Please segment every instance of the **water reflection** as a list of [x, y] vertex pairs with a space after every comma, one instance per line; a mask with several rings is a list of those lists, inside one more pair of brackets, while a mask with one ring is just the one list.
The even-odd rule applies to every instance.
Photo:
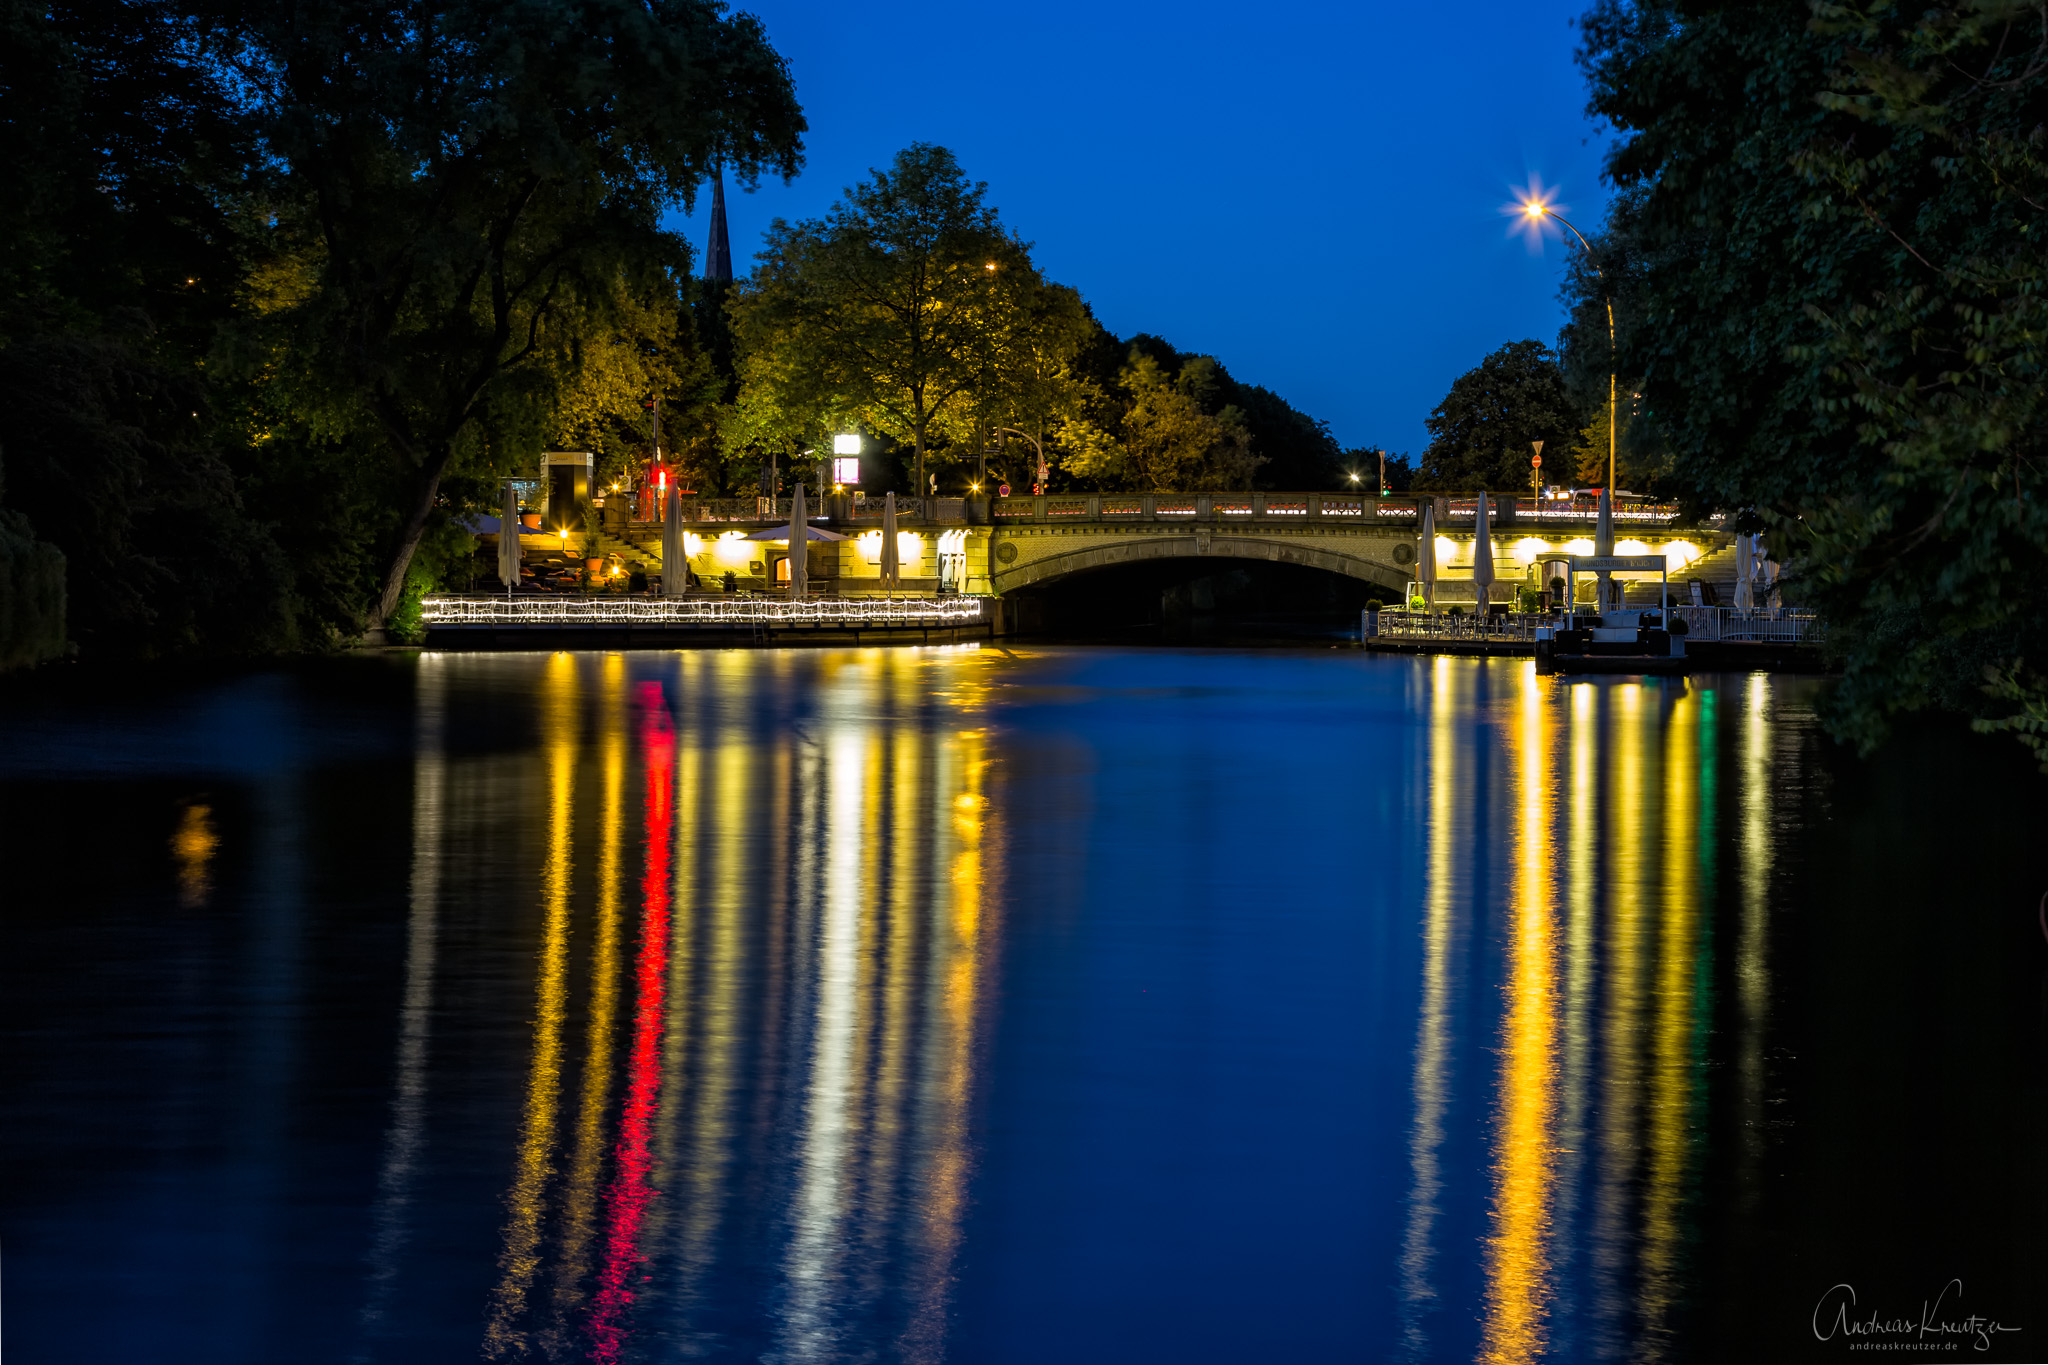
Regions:
[[[930, 688], [931, 659], [875, 651], [843, 660], [810, 706], [764, 747], [758, 713], [761, 659], [739, 655], [551, 656], [540, 667], [539, 743], [531, 771], [500, 756], [450, 761], [422, 740], [418, 782], [423, 850], [452, 765], [474, 767], [464, 798], [496, 811], [466, 847], [481, 864], [530, 867], [538, 914], [522, 1108], [510, 1161], [497, 1279], [486, 1304], [484, 1354], [496, 1358], [621, 1360], [663, 1349], [703, 1355], [742, 1349], [771, 1362], [839, 1359], [880, 1337], [903, 1359], [941, 1359], [971, 1168], [968, 1122], [998, 911], [986, 889], [1000, 870], [1002, 829], [990, 798], [992, 765], [970, 703]], [[727, 1294], [734, 1243], [779, 1245], [763, 1321]], [[424, 679], [505, 667], [503, 661], [428, 657]], [[393, 1123], [387, 1167], [404, 1169], [416, 1140], [402, 1115]], [[430, 735], [434, 686], [422, 685], [420, 734]], [[396, 1248], [382, 1239], [374, 1277], [386, 1277]], [[421, 872], [415, 894], [428, 903], [436, 873]], [[424, 1023], [403, 1046], [424, 1048]]]
[[[1816, 754], [1806, 685], [1782, 678], [1552, 680], [1518, 662], [1312, 654], [988, 650], [449, 655], [348, 665], [384, 688], [362, 753], [312, 744], [307, 673], [231, 692], [273, 706], [274, 766], [170, 768], [153, 783], [22, 770], [0, 789], [19, 890], [9, 907], [9, 1117], [9, 1307], [35, 1358], [207, 1360], [975, 1360], [1676, 1360], [1774, 1358], [1793, 1344], [1743, 1335], [1752, 1318], [1795, 1323], [1832, 1282], [1877, 1283], [1870, 1247], [1917, 1275], [1922, 1251], [2032, 1333], [2043, 1278], [2005, 1248], [2038, 1245], [2040, 1201], [2026, 1179], [2041, 1133], [2038, 959], [1973, 929], [2015, 896], [1971, 860], [1923, 850], [1926, 766], [1830, 769]], [[1958, 1067], [1977, 1098], [1911, 1130], [1880, 1095], [1884, 1073], [1945, 1076]], [[1994, 785], [1970, 812], [1988, 847], [2023, 847], [2038, 811]], [[1954, 800], [1997, 771], [1952, 755], [1930, 766]], [[1969, 1198], [1911, 1188], [1937, 1165]], [[2017, 880], [2030, 936], [2039, 878]], [[86, 782], [108, 819], [77, 816]]]
[[[1483, 1227], [1483, 1309], [1473, 1355], [1487, 1361], [1613, 1357], [1658, 1359], [1670, 1352], [1697, 1208], [1708, 1033], [1714, 1006], [1713, 941], [1705, 908], [1715, 896], [1719, 689], [1629, 681], [1561, 683], [1524, 666], [1437, 661], [1430, 682], [1425, 898], [1422, 906], [1420, 1008], [1414, 1053], [1407, 1226], [1402, 1256], [1403, 1348], [1410, 1359], [1461, 1355], [1459, 1325], [1433, 1312], [1448, 1229], [1442, 1229], [1446, 1115], [1477, 1100], [1489, 1107], [1489, 1192]], [[1472, 915], [1486, 921], [1499, 954], [1497, 1009], [1488, 1010], [1493, 1075], [1457, 1080], [1454, 1060], [1471, 1052], [1457, 1032], [1474, 957], [1460, 942]], [[1744, 920], [1742, 973], [1746, 1027], [1760, 1032], [1769, 989], [1755, 931]], [[1742, 809], [1763, 809], [1759, 689], [1751, 687]], [[1745, 865], [1748, 894], [1760, 898], [1760, 871]]]

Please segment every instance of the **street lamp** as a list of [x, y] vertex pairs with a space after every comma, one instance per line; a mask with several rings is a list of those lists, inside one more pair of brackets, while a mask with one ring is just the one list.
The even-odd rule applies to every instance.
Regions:
[[1042, 441], [1018, 429], [1003, 427], [993, 429], [1000, 433], [1013, 434], [1031, 443], [1036, 453], [1037, 461], [1036, 470], [1037, 478], [1034, 484], [1034, 495], [1044, 493], [1043, 485], [1048, 476], [1048, 469], [1043, 450]]
[[1522, 211], [1533, 223], [1539, 224], [1546, 219], [1553, 220], [1569, 230], [1578, 241], [1603, 284], [1610, 337], [1609, 457], [1606, 487], [1611, 500], [1615, 484], [1615, 472], [1618, 429], [1616, 419], [1616, 383], [1615, 368], [1616, 354], [1615, 329], [1611, 293], [1604, 289], [1604, 272], [1589, 242], [1577, 228], [1538, 198], [1523, 202]]
[[859, 459], [862, 447], [862, 439], [858, 433], [839, 433], [833, 439], [832, 479], [835, 485], [857, 484], [861, 481]]

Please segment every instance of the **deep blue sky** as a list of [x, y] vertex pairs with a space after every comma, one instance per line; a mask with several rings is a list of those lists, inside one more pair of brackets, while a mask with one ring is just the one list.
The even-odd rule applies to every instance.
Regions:
[[[1425, 418], [1456, 376], [1511, 339], [1555, 340], [1562, 246], [1534, 257], [1498, 211], [1518, 186], [1539, 175], [1590, 233], [1605, 201], [1599, 153], [1573, 54], [1581, 0], [1466, 5], [1055, 1], [1028, 6], [744, 0], [789, 62], [811, 126], [804, 173], [728, 199], [736, 272], [745, 274], [770, 219], [821, 215], [844, 188], [915, 140], [951, 147], [1051, 277], [1078, 288], [1111, 331], [1156, 333], [1183, 350], [1213, 353], [1240, 379], [1265, 385], [1330, 426], [1341, 443], [1421, 452]], [[706, 200], [686, 229], [701, 256]]]

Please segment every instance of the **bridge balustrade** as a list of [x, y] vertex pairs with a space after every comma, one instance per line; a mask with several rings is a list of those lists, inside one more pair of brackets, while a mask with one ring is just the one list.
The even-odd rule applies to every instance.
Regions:
[[[1446, 527], [1476, 521], [1477, 494], [1427, 494], [1382, 498], [1363, 495], [1275, 492], [1229, 493], [1065, 494], [992, 499], [991, 520], [998, 524], [1023, 522], [1042, 523], [1193, 520], [1222, 522], [1351, 520], [1355, 524], [1370, 521], [1412, 526], [1419, 521], [1420, 502], [1434, 495], [1438, 500], [1438, 524]], [[1491, 500], [1496, 525], [1592, 525], [1597, 510], [1586, 503], [1504, 497]], [[1630, 502], [1617, 505], [1613, 514], [1616, 525], [1673, 525], [1680, 518], [1677, 504]]]
[[1356, 495], [1275, 492], [1230, 494], [1086, 494], [1015, 497], [992, 499], [992, 520], [997, 523], [1119, 522], [1124, 521], [1348, 520], [1355, 523], [1374, 515], [1374, 500]]
[[[1419, 522], [1421, 500], [1437, 498], [1437, 523], [1445, 528], [1476, 519], [1477, 494], [1420, 494], [1381, 498], [1368, 495], [1278, 491], [1239, 493], [1058, 494], [990, 499], [990, 520], [996, 524], [1149, 521], [1256, 521], [1377, 523], [1412, 526]], [[688, 524], [761, 523], [787, 519], [792, 506], [789, 498], [688, 496], [681, 501], [682, 520]], [[1496, 525], [1592, 525], [1597, 511], [1589, 503], [1502, 497], [1492, 500]], [[1614, 507], [1616, 526], [1673, 525], [1680, 519], [1676, 503], [1625, 502]], [[930, 521], [943, 524], [965, 522], [968, 502], [961, 498], [929, 499]], [[853, 511], [850, 520], [857, 523], [879, 522], [881, 499], [872, 499]], [[916, 499], [898, 498], [898, 514], [908, 522], [921, 516]], [[813, 520], [826, 520], [826, 508], [820, 504], [809, 508]]]

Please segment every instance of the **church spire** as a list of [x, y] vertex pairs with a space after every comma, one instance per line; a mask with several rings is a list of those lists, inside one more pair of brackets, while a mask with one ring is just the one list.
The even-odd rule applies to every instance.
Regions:
[[710, 223], [705, 265], [705, 280], [727, 282], [733, 279], [721, 166], [714, 165]]

